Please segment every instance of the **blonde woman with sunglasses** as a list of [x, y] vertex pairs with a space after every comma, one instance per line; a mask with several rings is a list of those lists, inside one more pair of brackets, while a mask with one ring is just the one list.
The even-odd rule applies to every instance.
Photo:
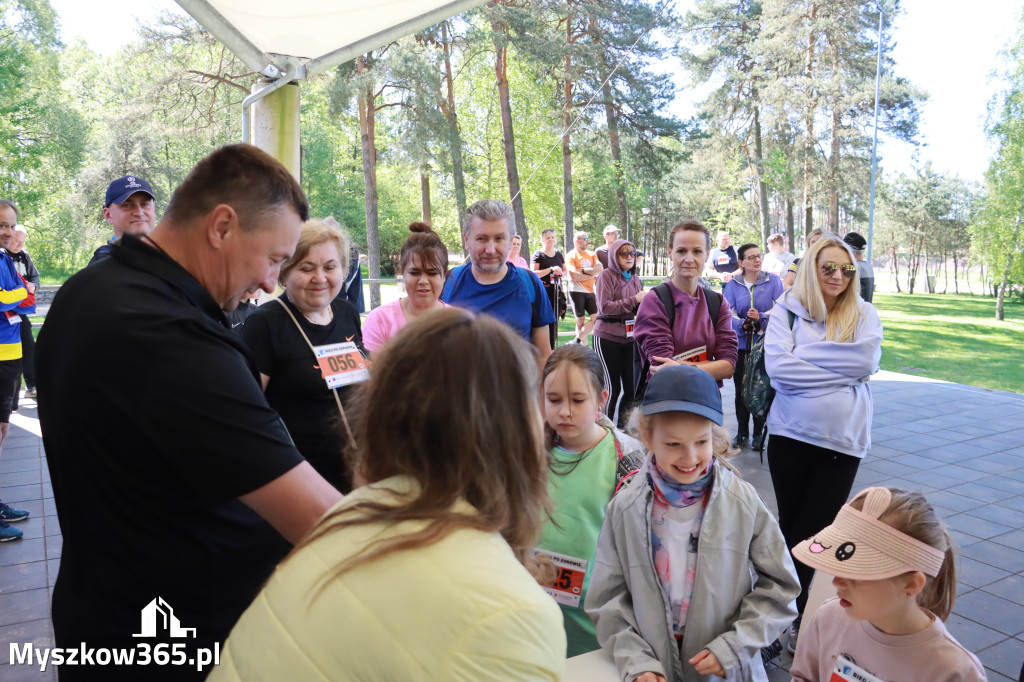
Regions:
[[[767, 419], [769, 438], [767, 451], [774, 490], [778, 501], [780, 527], [790, 548], [828, 525], [846, 501], [862, 458], [869, 451], [873, 405], [868, 380], [879, 368], [883, 330], [875, 308], [860, 298], [857, 266], [851, 248], [835, 235], [825, 232], [804, 255], [793, 287], [779, 298], [772, 311], [765, 342], [766, 369], [777, 392]], [[796, 604], [802, 615], [814, 569], [803, 564], [796, 564], [802, 590]], [[789, 649], [794, 651], [800, 622], [799, 615], [790, 634]]]

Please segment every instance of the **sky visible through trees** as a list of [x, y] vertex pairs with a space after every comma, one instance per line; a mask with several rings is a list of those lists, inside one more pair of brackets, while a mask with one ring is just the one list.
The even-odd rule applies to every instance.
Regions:
[[[387, 275], [408, 222], [428, 214], [453, 250], [458, 250], [458, 219], [467, 201], [516, 195], [517, 224], [534, 249], [544, 227], [599, 233], [604, 224], [617, 223], [646, 250], [664, 251], [663, 230], [685, 214], [734, 233], [734, 240], [762, 242], [767, 233], [785, 232], [795, 246], [812, 227], [866, 231], [878, 5], [847, 0], [689, 0], [671, 6], [650, 0], [494, 0], [481, 8], [365, 55], [360, 60], [302, 84], [303, 184], [318, 215], [335, 215], [363, 248], [371, 241]], [[22, 203], [25, 224], [35, 229], [39, 265], [59, 273], [77, 270], [106, 232], [97, 210], [103, 185], [118, 174], [133, 172], [148, 178], [164, 200], [192, 163], [214, 146], [238, 139], [239, 103], [255, 77], [170, 1], [143, 0], [114, 12], [61, 0], [3, 0], [3, 31], [14, 38], [0, 56], [5, 100], [0, 123], [13, 133], [4, 153], [3, 192]], [[959, 16], [963, 8], [944, 1], [884, 0], [881, 182], [875, 228], [875, 255], [903, 269], [909, 291], [917, 274], [960, 273], [968, 264], [987, 265], [992, 285], [1012, 291], [1024, 267], [987, 252], [1015, 246], [1015, 240], [971, 240], [980, 215], [992, 230], [993, 162], [1008, 141], [995, 122], [1012, 87], [1015, 53], [996, 54], [1020, 35], [1019, 1], [986, 3], [986, 12]], [[376, 188], [374, 206], [365, 200], [370, 180]], [[569, 136], [559, 137], [569, 122], [578, 120]], [[359, 143], [369, 125], [373, 144]]]

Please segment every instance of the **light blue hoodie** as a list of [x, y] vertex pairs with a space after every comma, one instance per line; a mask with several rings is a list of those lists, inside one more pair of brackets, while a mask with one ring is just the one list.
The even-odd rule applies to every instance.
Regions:
[[786, 324], [769, 324], [765, 342], [766, 370], [777, 393], [767, 418], [768, 432], [773, 435], [784, 436], [860, 458], [870, 450], [873, 403], [868, 380], [879, 368], [883, 330], [876, 310], [871, 304], [860, 300], [860, 321], [854, 342], [844, 343], [825, 340], [826, 324], [814, 320], [789, 290], [776, 303], [771, 316], [775, 321], [788, 319], [785, 310], [794, 313], [792, 329]]

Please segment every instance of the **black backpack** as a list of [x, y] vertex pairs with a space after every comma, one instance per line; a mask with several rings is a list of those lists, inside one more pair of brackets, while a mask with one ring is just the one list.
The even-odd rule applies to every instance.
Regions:
[[[766, 335], [762, 334], [750, 349], [747, 357], [741, 384], [743, 402], [752, 416], [759, 421], [763, 421], [766, 417], [775, 396], [776, 391], [771, 385], [769, 376], [766, 370], [764, 344]], [[788, 321], [791, 331], [794, 324], [795, 316], [793, 312], [787, 310]]]
[[[650, 369], [650, 362], [641, 352], [638, 344], [634, 344], [634, 352], [636, 361], [634, 365], [642, 368], [636, 379], [636, 385], [635, 398], [636, 402], [640, 402], [644, 396], [646, 391]], [[667, 315], [669, 328], [673, 330], [675, 319], [675, 311], [674, 300], [669, 282], [662, 282], [651, 289], [657, 295], [665, 309]], [[713, 328], [717, 329], [722, 299], [722, 295], [710, 288], [703, 285], [699, 288], [703, 290]]]

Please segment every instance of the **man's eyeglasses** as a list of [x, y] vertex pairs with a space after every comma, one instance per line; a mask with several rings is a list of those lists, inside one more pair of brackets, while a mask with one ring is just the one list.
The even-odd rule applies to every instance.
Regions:
[[761, 260], [762, 260], [762, 254], [755, 254], [744, 257], [743, 260], [753, 262]]
[[848, 279], [852, 279], [857, 274], [857, 266], [852, 264], [840, 265], [834, 262], [825, 262], [820, 265], [820, 270], [823, 276], [828, 277], [833, 275], [837, 269], [841, 270], [842, 276]]
[[637, 256], [637, 252], [635, 251], [623, 251], [618, 253], [618, 256], [623, 257], [631, 258], [635, 258]]

